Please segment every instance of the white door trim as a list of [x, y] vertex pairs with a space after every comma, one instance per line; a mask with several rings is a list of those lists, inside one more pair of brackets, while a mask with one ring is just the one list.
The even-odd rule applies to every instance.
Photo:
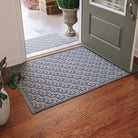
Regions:
[[[17, 12], [19, 27], [20, 27], [19, 32], [22, 40], [20, 41], [22, 42], [21, 45], [22, 54], [24, 55], [25, 54], [24, 58], [24, 62], [38, 58], [39, 58], [53, 54], [54, 54], [64, 51], [71, 49], [76, 48], [81, 46], [81, 23], [82, 7], [82, 0], [80, 0], [79, 15], [80, 13], [79, 18], [80, 16], [79, 21], [80, 19], [79, 28], [79, 41], [78, 41], [71, 43], [66, 44], [52, 48], [41, 51], [36, 52], [26, 55], [27, 54], [23, 52], [25, 52], [24, 48], [25, 49], [24, 37], [23, 28], [22, 15], [20, 14], [21, 12], [21, 7], [19, 6], [17, 6]], [[15, 0], [18, 2], [17, 5], [20, 5], [20, 0]], [[20, 13], [19, 11], [20, 9]]]
[[21, 11], [21, 7], [20, 0], [16, 0], [16, 5], [18, 5], [16, 10], [17, 18], [19, 20], [17, 20], [19, 31], [19, 36], [21, 44], [21, 48], [22, 54], [23, 59], [26, 60], [26, 56], [25, 43], [24, 35], [23, 26], [22, 15]]
[[134, 56], [138, 58], [138, 11], [137, 13], [136, 26], [135, 31], [134, 44], [135, 49], [134, 54]]
[[15, 54], [16, 57], [9, 58], [7, 62], [8, 62], [8, 67], [19, 64], [24, 63], [22, 62], [26, 61], [26, 56], [25, 47], [24, 36], [23, 27], [22, 16], [21, 11], [20, 0], [15, 0], [16, 13], [17, 25], [19, 37], [17, 38], [20, 40], [17, 40], [17, 44], [19, 51], [17, 54], [16, 56]]
[[[0, 45], [0, 59], [2, 59], [6, 56], [7, 57], [7, 61], [8, 67], [11, 66], [16, 65], [22, 63], [26, 60], [26, 56], [25, 52], [24, 43], [23, 29], [21, 15], [20, 5], [19, 0], [15, 0], [11, 1], [7, 0], [5, 0], [1, 2], [0, 10], [1, 14], [0, 13], [1, 17], [0, 38], [1, 36]], [[7, 9], [9, 10], [4, 10]]]

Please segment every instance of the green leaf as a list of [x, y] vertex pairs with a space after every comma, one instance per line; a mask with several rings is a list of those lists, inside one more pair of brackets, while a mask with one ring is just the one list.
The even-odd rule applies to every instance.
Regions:
[[3, 86], [2, 82], [0, 82], [0, 90], [1, 90]]
[[67, 9], [72, 9], [80, 7], [79, 6], [79, 0], [57, 0], [57, 3], [60, 8]]
[[6, 85], [8, 85], [11, 89], [15, 89], [19, 86], [22, 81], [23, 79], [24, 81], [24, 76], [21, 72], [15, 73], [17, 72], [8, 72], [7, 74], [7, 78]]
[[4, 100], [7, 99], [7, 95], [6, 95], [2, 93], [0, 93], [0, 99]]
[[3, 71], [6, 67], [7, 66], [6, 57], [3, 57], [5, 58], [1, 60], [0, 65], [0, 71]]
[[0, 92], [0, 108], [2, 108], [2, 100], [3, 100], [7, 99], [7, 95], [4, 94]]

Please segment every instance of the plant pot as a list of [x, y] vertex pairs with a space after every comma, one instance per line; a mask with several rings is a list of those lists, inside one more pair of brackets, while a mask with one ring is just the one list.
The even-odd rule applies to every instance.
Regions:
[[76, 34], [75, 30], [73, 29], [73, 25], [77, 22], [78, 18], [77, 20], [77, 14], [78, 8], [72, 9], [65, 9], [61, 8], [61, 9], [63, 12], [63, 19], [65, 24], [67, 24], [68, 28], [65, 34], [65, 35], [70, 36], [75, 36]]
[[7, 93], [4, 89], [1, 89], [1, 93], [5, 94], [6, 96], [7, 94], [7, 99], [3, 100], [2, 101], [2, 108], [0, 108], [0, 125], [4, 125], [7, 121], [9, 117], [10, 113], [10, 104], [9, 97]]

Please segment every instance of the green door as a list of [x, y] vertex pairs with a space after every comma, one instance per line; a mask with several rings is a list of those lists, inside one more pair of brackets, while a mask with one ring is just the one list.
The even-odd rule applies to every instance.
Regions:
[[82, 0], [82, 42], [84, 46], [85, 46], [94, 52], [98, 54], [107, 59], [118, 66], [128, 71], [132, 70], [133, 49], [133, 45], [135, 29], [137, 12], [138, 4], [138, 0]]

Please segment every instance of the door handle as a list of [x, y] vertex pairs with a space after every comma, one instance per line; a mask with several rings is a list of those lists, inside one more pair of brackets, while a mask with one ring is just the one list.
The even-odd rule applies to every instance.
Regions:
[[135, 18], [135, 16], [133, 12], [133, 3], [130, 3], [129, 6], [129, 11], [131, 15], [130, 16], [131, 20], [134, 20]]
[[133, 4], [137, 2], [137, 0], [131, 0], [133, 1], [129, 3], [129, 11], [131, 15], [130, 18], [131, 16], [131, 20], [134, 20], [135, 18], [135, 16], [133, 12]]

